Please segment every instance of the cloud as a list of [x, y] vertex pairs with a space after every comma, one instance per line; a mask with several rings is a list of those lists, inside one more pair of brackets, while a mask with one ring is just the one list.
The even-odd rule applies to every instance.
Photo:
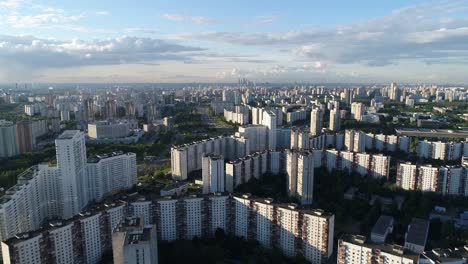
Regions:
[[276, 15], [270, 15], [266, 16], [257, 16], [255, 20], [259, 23], [262, 24], [268, 24], [272, 23], [277, 20], [280, 16]]
[[17, 12], [13, 12], [8, 15], [4, 17], [5, 23], [9, 25], [14, 28], [32, 28], [41, 26], [49, 24], [60, 24], [74, 22], [81, 20], [85, 16], [81, 15], [67, 15], [60, 11], [59, 12], [55, 12], [45, 13], [30, 15], [23, 15]]
[[[384, 17], [343, 25], [326, 28], [317, 28], [297, 31], [275, 32], [196, 32], [180, 33], [170, 37], [181, 40], [193, 40], [243, 46], [271, 47], [286, 51], [300, 60], [309, 61], [326, 61], [341, 64], [348, 64], [357, 63], [374, 67], [394, 64], [401, 60], [408, 59], [423, 61], [449, 58], [458, 58], [462, 63], [468, 56], [468, 20], [459, 14], [467, 11], [466, 3], [462, 1], [448, 1], [412, 6], [394, 10]], [[271, 20], [267, 17], [263, 20], [267, 22]], [[459, 15], [447, 18], [455, 13]]]
[[219, 79], [229, 79], [242, 77], [249, 78], [263, 78], [261, 77], [270, 78], [277, 78], [283, 76], [300, 73], [316, 74], [325, 73], [327, 66], [325, 63], [317, 61], [312, 64], [307, 64], [295, 66], [278, 65], [268, 66], [262, 66], [254, 68], [248, 69], [233, 68], [229, 70], [218, 71], [215, 76]]
[[162, 17], [167, 20], [177, 22], [191, 22], [199, 24], [209, 24], [218, 22], [218, 20], [213, 19], [201, 16], [186, 16], [174, 14], [163, 14]]
[[133, 28], [127, 28], [123, 30], [127, 33], [138, 33], [153, 34], [157, 33], [157, 30], [149, 28], [131, 27]]
[[86, 41], [76, 39], [67, 41], [47, 39], [42, 39], [30, 36], [0, 36], [0, 63], [6, 65], [10, 64], [21, 65], [32, 68], [59, 67], [67, 67], [89, 65], [102, 65], [139, 63], [151, 63], [157, 61], [172, 60], [181, 61], [191, 59], [184, 53], [198, 51], [202, 51], [202, 48], [185, 46], [158, 39], [130, 37], [126, 36], [110, 39]]
[[49, 29], [54, 29], [52, 30], [58, 29], [60, 30], [71, 31], [79, 33], [100, 33], [104, 34], [109, 33], [116, 33], [112, 30], [102, 29], [98, 28], [81, 26], [72, 24], [52, 24], [54, 25], [44, 26], [44, 28]]
[[15, 9], [19, 7], [24, 1], [25, 0], [0, 0], [0, 9]]
[[108, 11], [97, 11], [95, 14], [99, 16], [106, 16], [110, 15], [110, 12]]

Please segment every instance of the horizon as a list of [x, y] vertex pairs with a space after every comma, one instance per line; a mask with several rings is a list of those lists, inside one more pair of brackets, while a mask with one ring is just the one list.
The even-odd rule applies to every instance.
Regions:
[[29, 83], [43, 84], [176, 83], [194, 83], [201, 84], [236, 83], [238, 78], [246, 78], [257, 83], [314, 83], [329, 84], [422, 83], [467, 84], [468, 60], [468, 1], [374, 1], [363, 0], [350, 3], [337, 1], [312, 3], [302, 0], [284, 2], [258, 1], [222, 1], [204, 0], [195, 2], [178, 1], [141, 1], [136, 5], [130, 1], [119, 1], [117, 5], [109, 0], [96, 2], [88, 0], [78, 2], [50, 0], [0, 0], [0, 25], [3, 29], [0, 35], [0, 84]]

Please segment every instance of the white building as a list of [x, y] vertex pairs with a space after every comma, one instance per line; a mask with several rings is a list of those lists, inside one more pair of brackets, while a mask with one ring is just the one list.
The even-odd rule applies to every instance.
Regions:
[[287, 188], [289, 196], [298, 198], [301, 204], [305, 205], [312, 204], [313, 198], [314, 165], [314, 158], [311, 152], [306, 151], [302, 151], [286, 150], [286, 164], [287, 180]]
[[358, 152], [363, 152], [365, 151], [366, 143], [366, 135], [365, 133], [361, 131], [351, 130], [346, 130], [345, 133], [345, 149], [349, 151]]
[[88, 159], [87, 162], [87, 174], [89, 185], [89, 200], [99, 200], [108, 195], [124, 190], [130, 189], [137, 184], [136, 154], [132, 153], [113, 152], [115, 153], [97, 155]]
[[356, 120], [361, 121], [362, 116], [365, 112], [365, 105], [362, 103], [357, 102], [353, 102], [351, 105], [351, 117]]
[[423, 141], [419, 141], [416, 151], [418, 157], [427, 159], [450, 160], [457, 160], [461, 158], [464, 154], [464, 150], [468, 144], [467, 142], [443, 142], [439, 141], [435, 142], [425, 140]]
[[101, 121], [96, 122], [88, 124], [88, 137], [95, 139], [106, 139], [122, 138], [126, 137], [130, 135], [130, 130], [131, 124], [128, 122], [119, 122]]
[[249, 194], [246, 194], [238, 196], [234, 196], [233, 211], [235, 217], [233, 225], [233, 231], [235, 235], [243, 237], [247, 239], [255, 239], [262, 245], [268, 248], [277, 247], [286, 255], [292, 257], [296, 256], [300, 251], [310, 263], [325, 263], [327, 259], [331, 256], [333, 251], [334, 215], [322, 211], [317, 209], [313, 210], [300, 210], [296, 204], [281, 205], [273, 203], [273, 199], [269, 198], [254, 198]]
[[77, 130], [67, 130], [60, 135], [55, 141], [56, 148], [57, 162], [60, 177], [59, 178], [59, 188], [61, 191], [61, 198], [60, 200], [63, 219], [68, 219], [79, 213], [81, 209], [89, 202], [88, 190], [89, 186], [86, 175], [86, 155], [85, 138], [83, 133]]
[[226, 191], [225, 190], [225, 175], [224, 160], [222, 155], [204, 155], [202, 161], [203, 162], [202, 169], [203, 190], [203, 194], [222, 192]]
[[171, 159], [172, 177], [176, 180], [183, 180], [187, 179], [188, 174], [194, 171], [202, 169], [202, 159], [203, 155], [208, 155], [212, 154], [217, 155], [221, 155], [228, 160], [234, 160], [238, 158], [243, 157], [251, 153], [250, 148], [250, 140], [242, 136], [231, 136], [227, 137], [221, 136], [216, 138], [212, 138], [205, 140], [179, 146], [173, 146], [171, 149]]
[[240, 126], [238, 130], [239, 134], [243, 137], [249, 139], [250, 152], [262, 151], [268, 149], [268, 127], [263, 125], [247, 125], [245, 126]]
[[113, 263], [120, 264], [134, 263], [143, 264], [158, 264], [157, 236], [155, 225], [144, 224], [141, 218], [128, 218], [123, 222], [112, 236]]
[[330, 110], [329, 127], [330, 130], [334, 132], [336, 132], [340, 130], [340, 125], [341, 121], [340, 117], [340, 113], [339, 109], [332, 109], [334, 110]]
[[400, 187], [406, 190], [419, 190], [427, 192], [436, 192], [445, 195], [456, 195], [467, 196], [468, 192], [467, 180], [466, 179], [468, 175], [468, 169], [464, 166], [448, 166], [434, 167], [431, 165], [418, 165], [407, 162], [398, 164], [396, 184]]
[[338, 240], [338, 251], [337, 264], [370, 264], [375, 263], [376, 259], [380, 263], [405, 264], [418, 264], [419, 255], [405, 251], [400, 245], [385, 245], [366, 243], [366, 237], [355, 235], [346, 235]]
[[311, 134], [313, 136], [317, 136], [321, 134], [323, 125], [323, 111], [318, 108], [316, 108], [311, 111], [310, 135]]
[[286, 120], [288, 124], [292, 124], [295, 122], [308, 119], [307, 118], [307, 111], [304, 109], [294, 111], [286, 113]]
[[277, 114], [272, 111], [264, 111], [263, 113], [263, 117], [262, 124], [268, 128], [268, 145], [267, 145], [269, 150], [276, 150], [277, 144], [276, 132], [277, 126], [277, 119], [276, 115]]

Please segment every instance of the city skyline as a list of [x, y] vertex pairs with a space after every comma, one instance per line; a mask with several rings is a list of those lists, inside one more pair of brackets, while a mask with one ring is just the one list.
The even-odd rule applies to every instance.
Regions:
[[213, 1], [186, 2], [182, 1], [142, 1], [136, 5], [129, 1], [120, 1], [118, 6], [109, 1], [92, 2], [13, 0], [0, 0], [0, 65], [0, 83], [31, 82], [60, 83], [158, 82], [165, 83], [207, 82], [224, 83], [235, 82], [239, 78], [247, 78], [255, 81], [284, 82], [356, 83], [381, 82], [467, 83], [468, 33], [468, 3], [464, 1], [360, 1], [351, 3], [294, 1], [290, 2], [254, 1], [233, 1], [220, 3]]

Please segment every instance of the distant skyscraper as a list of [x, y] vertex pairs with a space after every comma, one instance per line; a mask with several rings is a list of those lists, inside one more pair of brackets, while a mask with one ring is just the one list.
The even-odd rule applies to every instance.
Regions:
[[389, 99], [392, 100], [399, 100], [399, 89], [397, 85], [397, 84], [392, 82], [390, 86], [389, 93]]
[[115, 100], [107, 100], [105, 104], [105, 115], [107, 119], [113, 119], [117, 117], [117, 106]]
[[311, 135], [316, 136], [321, 134], [323, 123], [323, 113], [320, 109], [316, 108], [311, 111], [311, 116], [310, 133]]
[[202, 159], [202, 169], [203, 191], [204, 194], [210, 193], [225, 192], [225, 175], [224, 160], [222, 155], [205, 155]]
[[351, 105], [352, 101], [352, 91], [349, 89], [345, 89], [343, 93], [344, 93], [344, 98], [343, 98], [346, 105]]

